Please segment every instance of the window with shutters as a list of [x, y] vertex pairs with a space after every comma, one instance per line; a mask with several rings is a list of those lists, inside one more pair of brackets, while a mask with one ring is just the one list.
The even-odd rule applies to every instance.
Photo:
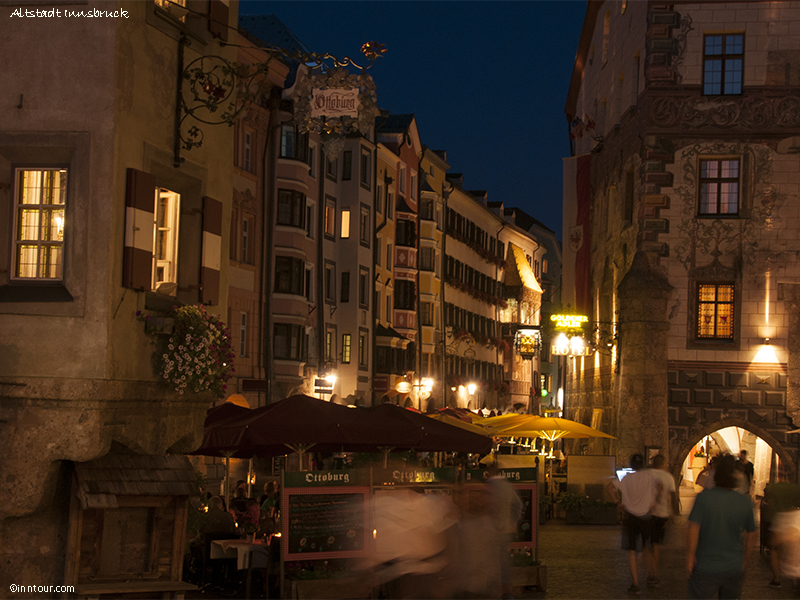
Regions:
[[155, 205], [152, 260], [153, 260], [151, 289], [160, 293], [174, 295], [177, 289], [178, 244], [180, 213], [180, 194], [163, 188], [158, 188], [156, 192]]

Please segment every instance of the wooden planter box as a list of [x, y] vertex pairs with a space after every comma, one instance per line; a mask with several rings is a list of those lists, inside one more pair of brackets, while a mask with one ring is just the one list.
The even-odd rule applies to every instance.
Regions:
[[323, 598], [328, 599], [367, 599], [372, 598], [372, 589], [368, 582], [354, 578], [335, 579], [291, 580], [291, 600], [311, 600]]
[[541, 591], [546, 591], [547, 587], [547, 569], [546, 565], [537, 565], [539, 566], [519, 567], [512, 567], [512, 586], [516, 588], [536, 587]]
[[566, 510], [566, 524], [615, 525], [618, 523], [618, 512], [616, 506], [592, 506], [579, 509], [572, 509]]

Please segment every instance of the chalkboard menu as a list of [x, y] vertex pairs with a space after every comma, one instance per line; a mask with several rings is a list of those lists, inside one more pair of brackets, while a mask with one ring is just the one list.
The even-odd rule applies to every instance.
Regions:
[[535, 547], [536, 517], [535, 487], [531, 486], [515, 486], [516, 491], [522, 502], [522, 513], [517, 525], [516, 533], [512, 538], [510, 547]]
[[287, 559], [317, 559], [364, 556], [367, 552], [368, 508], [367, 496], [368, 488], [289, 488], [284, 491], [284, 551]]

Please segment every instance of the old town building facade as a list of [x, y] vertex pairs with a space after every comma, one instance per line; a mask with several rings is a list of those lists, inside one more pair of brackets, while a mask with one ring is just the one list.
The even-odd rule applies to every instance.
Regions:
[[[590, 442], [594, 453], [615, 453], [620, 464], [634, 451], [666, 452], [676, 475], [687, 457], [711, 447], [721, 451], [750, 450], [762, 483], [777, 475], [797, 476], [797, 435], [785, 433], [798, 425], [797, 316], [798, 189], [800, 168], [796, 143], [800, 125], [797, 72], [799, 3], [795, 2], [589, 2], [565, 109], [570, 126], [574, 157], [565, 159], [564, 256], [565, 302], [592, 319], [589, 334], [599, 351], [592, 356], [571, 359], [567, 393], [568, 416], [587, 423], [599, 418], [619, 440]], [[725, 436], [727, 428], [736, 428], [737, 441]]]

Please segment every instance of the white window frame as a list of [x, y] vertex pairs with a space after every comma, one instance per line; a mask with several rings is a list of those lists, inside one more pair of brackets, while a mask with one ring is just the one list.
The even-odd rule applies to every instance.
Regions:
[[[180, 226], [180, 194], [164, 188], [156, 188], [155, 195], [154, 225], [152, 262], [152, 290], [174, 296], [177, 290], [178, 247]], [[164, 235], [166, 239], [163, 249], [163, 255], [159, 250], [159, 235]], [[166, 209], [162, 211], [162, 199], [167, 201]], [[166, 220], [161, 220], [166, 212]], [[163, 284], [176, 284], [171, 286]]]
[[[22, 168], [15, 169], [15, 200], [14, 221], [13, 280], [29, 280], [62, 281], [64, 268], [64, 235], [66, 219], [68, 172], [66, 168]], [[43, 181], [45, 172], [59, 172], [59, 186], [52, 188], [51, 200], [57, 196], [62, 202], [50, 202], [45, 204]], [[24, 173], [39, 173], [39, 183], [34, 193], [36, 202], [26, 202], [29, 196], [23, 187]], [[35, 238], [22, 239], [20, 233], [23, 229], [23, 214], [33, 217], [35, 212], [34, 222], [24, 229], [35, 229]], [[35, 255], [35, 264], [32, 271], [25, 269], [29, 274], [23, 275], [23, 268], [21, 258], [25, 249], [28, 256]], [[42, 239], [50, 236], [46, 230], [55, 228], [55, 240]], [[54, 264], [52, 257], [54, 252], [59, 255]], [[49, 213], [49, 224], [42, 218]], [[50, 273], [45, 275], [43, 269]]]

